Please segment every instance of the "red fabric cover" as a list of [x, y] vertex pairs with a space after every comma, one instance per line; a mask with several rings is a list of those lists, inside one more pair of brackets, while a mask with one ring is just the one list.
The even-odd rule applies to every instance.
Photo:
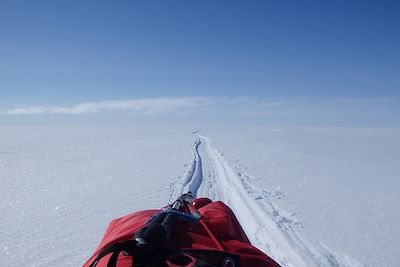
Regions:
[[[220, 201], [216, 201], [206, 205], [198, 210], [201, 214], [201, 218], [221, 244], [226, 252], [239, 255], [241, 259], [241, 267], [279, 267], [279, 265], [265, 254], [251, 245], [247, 237], [230, 208]], [[110, 244], [123, 240], [132, 238], [134, 233], [144, 225], [145, 221], [161, 210], [148, 210], [134, 213], [115, 220], [111, 222], [99, 246], [94, 253], [83, 266], [86, 267], [90, 265], [103, 248]], [[203, 226], [199, 223], [195, 224], [186, 221], [180, 220], [167, 245], [169, 248], [186, 248], [216, 250], [220, 250]], [[131, 257], [120, 253], [117, 266], [131, 266]], [[97, 266], [101, 267], [106, 266], [110, 255], [101, 259]], [[172, 267], [177, 265], [169, 264]]]
[[192, 201], [191, 204], [195, 209], [199, 209], [204, 206], [211, 203], [212, 201], [208, 198], [203, 197], [201, 198], [197, 198]]
[[250, 242], [231, 209], [223, 203], [219, 201], [213, 202], [208, 205], [204, 207], [199, 209], [199, 211], [202, 215], [204, 221], [216, 237], [220, 240], [231, 240], [233, 239], [248, 243]]

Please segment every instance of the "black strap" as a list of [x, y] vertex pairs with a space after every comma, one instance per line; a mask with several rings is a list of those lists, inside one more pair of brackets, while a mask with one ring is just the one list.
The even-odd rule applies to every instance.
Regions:
[[[101, 258], [111, 253], [112, 254], [107, 264], [107, 267], [116, 267], [119, 254], [122, 252], [132, 257], [132, 266], [138, 267], [143, 266], [149, 267], [152, 266], [167, 266], [166, 262], [166, 258], [175, 255], [189, 255], [196, 258], [196, 267], [214, 267], [227, 266], [223, 263], [228, 259], [234, 262], [236, 267], [240, 267], [240, 256], [220, 251], [213, 250], [193, 249], [179, 249], [165, 250], [163, 254], [159, 253], [153, 254], [153, 257], [149, 261], [141, 262], [138, 257], [134, 260], [134, 256], [141, 256], [135, 254], [138, 242], [135, 240], [124, 240], [106, 247], [101, 251], [89, 267], [96, 267]], [[171, 259], [173, 263], [175, 259]]]
[[111, 253], [113, 253], [107, 265], [107, 267], [116, 267], [117, 260], [120, 252], [125, 251], [130, 255], [133, 255], [134, 251], [135, 248], [138, 242], [135, 240], [126, 240], [113, 244], [109, 245], [104, 248], [101, 251], [95, 259], [90, 265], [89, 267], [96, 267], [101, 258]]
[[225, 261], [231, 261], [236, 267], [240, 267], [240, 256], [222, 251], [215, 250], [197, 249], [183, 249], [182, 248], [181, 253], [189, 255], [195, 258], [199, 262], [194, 266], [198, 267], [203, 266], [208, 266], [221, 267], [228, 266]]

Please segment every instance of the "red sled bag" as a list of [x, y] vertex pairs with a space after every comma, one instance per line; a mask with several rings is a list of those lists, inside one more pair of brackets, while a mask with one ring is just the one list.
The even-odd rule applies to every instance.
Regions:
[[94, 253], [83, 266], [88, 267], [138, 266], [153, 267], [157, 266], [166, 267], [175, 267], [179, 266], [194, 267], [280, 267], [277, 263], [258, 249], [252, 246], [244, 231], [230, 208], [220, 201], [213, 202], [207, 198], [201, 198], [193, 199], [190, 194], [184, 194], [171, 206], [158, 210], [149, 210], [136, 212], [115, 220], [111, 222], [99, 246]]

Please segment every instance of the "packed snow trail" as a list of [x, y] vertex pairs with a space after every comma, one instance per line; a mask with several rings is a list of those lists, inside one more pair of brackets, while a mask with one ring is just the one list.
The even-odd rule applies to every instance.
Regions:
[[202, 183], [203, 178], [202, 169], [202, 160], [201, 158], [198, 150], [201, 143], [201, 139], [198, 139], [194, 144], [194, 158], [191, 167], [190, 167], [188, 175], [186, 175], [185, 181], [182, 187], [184, 192], [188, 192], [190, 191], [195, 196], [197, 196], [197, 192], [199, 188]]
[[171, 201], [183, 193], [190, 191], [197, 197], [208, 197], [213, 200], [220, 200], [226, 203], [234, 212], [253, 245], [262, 250], [283, 266], [330, 266], [334, 267], [345, 266], [363, 266], [359, 262], [341, 253], [330, 251], [324, 244], [312, 244], [303, 238], [300, 233], [301, 225], [294, 217], [284, 210], [277, 207], [271, 197], [281, 194], [281, 192], [271, 193], [260, 189], [251, 181], [250, 177], [241, 173], [225, 156], [212, 146], [210, 139], [199, 135], [193, 146], [193, 158], [185, 175], [174, 183]]

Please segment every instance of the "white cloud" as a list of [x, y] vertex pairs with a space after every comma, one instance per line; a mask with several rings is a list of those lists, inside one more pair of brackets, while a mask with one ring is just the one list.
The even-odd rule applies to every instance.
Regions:
[[169, 112], [174, 110], [189, 109], [209, 104], [213, 101], [205, 97], [164, 97], [160, 98], [146, 98], [140, 99], [120, 100], [93, 102], [86, 102], [71, 106], [43, 106], [45, 105], [24, 107], [7, 110], [3, 114], [15, 115], [32, 114], [74, 114], [95, 113], [103, 111], [110, 111], [115, 110], [119, 111], [128, 110], [135, 111], [142, 114], [152, 114]]
[[245, 111], [241, 113], [241, 114], [249, 116], [253, 116], [257, 117], [257, 116], [261, 117], [265, 117], [281, 115], [291, 115], [295, 114], [295, 111], [284, 110], [280, 110], [276, 111], [277, 110], [272, 111], [258, 110], [252, 110], [248, 111]]
[[[244, 97], [162, 97], [158, 98], [150, 98], [88, 102], [67, 106], [56, 106], [46, 105], [21, 107], [0, 111], [0, 115], [8, 115], [15, 116], [23, 114], [83, 114], [113, 111], [129, 112], [140, 115], [163, 114], [185, 114], [185, 118], [194, 121], [219, 122], [235, 121], [239, 123], [267, 123], [305, 125], [389, 125], [399, 126], [400, 108], [400, 98], [322, 98], [318, 99], [312, 98], [266, 98]], [[167, 119], [174, 120], [174, 115]], [[192, 116], [186, 116], [189, 112]]]

